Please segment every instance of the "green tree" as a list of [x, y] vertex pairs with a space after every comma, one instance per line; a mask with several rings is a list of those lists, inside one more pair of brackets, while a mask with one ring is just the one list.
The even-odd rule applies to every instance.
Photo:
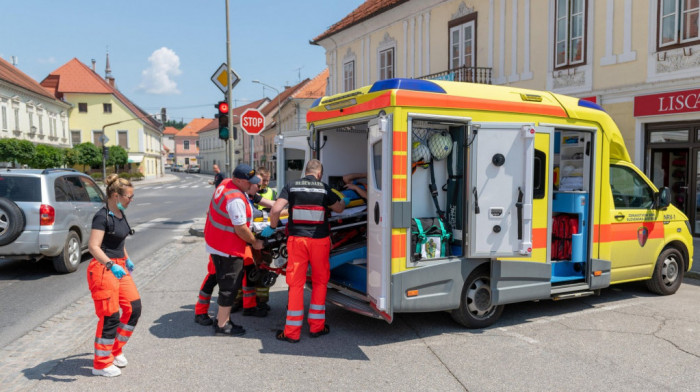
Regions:
[[47, 145], [40, 144], [36, 146], [36, 152], [29, 165], [34, 168], [51, 168], [63, 166], [65, 158], [63, 149]]
[[96, 166], [101, 164], [102, 160], [102, 154], [100, 149], [91, 142], [84, 142], [74, 147], [75, 155], [72, 159], [75, 159], [75, 163], [83, 166], [83, 171], [85, 171], [85, 166]]
[[164, 125], [166, 127], [170, 126], [180, 130], [186, 126], [186, 123], [183, 121], [167, 120]]
[[78, 164], [78, 163], [77, 159], [79, 154], [78, 151], [73, 148], [68, 148], [64, 149], [64, 154], [65, 164], [68, 166], [73, 166]]
[[109, 158], [106, 163], [108, 165], [114, 165], [115, 173], [118, 172], [118, 167], [126, 165], [128, 162], [128, 154], [126, 150], [120, 146], [117, 145], [109, 147]]
[[34, 144], [26, 140], [19, 140], [15, 138], [10, 138], [6, 139], [0, 139], [0, 161], [13, 162], [17, 162], [21, 164], [29, 164], [34, 156], [35, 152], [35, 148]]

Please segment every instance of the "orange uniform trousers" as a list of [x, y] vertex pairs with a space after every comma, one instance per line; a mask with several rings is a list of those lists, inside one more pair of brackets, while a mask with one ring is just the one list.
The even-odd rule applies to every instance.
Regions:
[[[133, 332], [141, 313], [141, 303], [139, 293], [129, 272], [119, 280], [108, 268], [92, 258], [87, 270], [87, 280], [92, 296], [98, 321], [95, 337], [94, 369], [102, 369], [111, 365], [115, 356], [122, 354], [122, 348], [127, 343]], [[125, 263], [126, 258], [112, 259], [112, 262], [121, 266], [128, 272]], [[122, 312], [120, 318], [119, 311], [120, 307]]]
[[325, 302], [328, 282], [330, 275], [329, 257], [331, 244], [329, 237], [315, 239], [306, 237], [290, 236], [287, 241], [288, 259], [286, 270], [286, 281], [289, 287], [287, 316], [284, 331], [285, 336], [292, 339], [299, 339], [304, 316], [304, 286], [307, 276], [308, 266], [311, 265], [311, 272], [312, 292], [308, 315], [309, 330], [313, 333], [323, 331], [325, 324]]
[[[207, 274], [202, 283], [195, 308], [195, 315], [207, 314], [210, 304], [212, 293], [217, 284], [216, 277], [216, 270], [210, 255], [207, 267]], [[244, 258], [244, 275], [242, 285], [243, 309], [254, 308], [257, 306], [256, 291], [256, 287], [249, 287], [247, 281], [247, 276], [249, 269], [245, 268], [254, 265], [253, 254], [250, 247], [246, 247]]]

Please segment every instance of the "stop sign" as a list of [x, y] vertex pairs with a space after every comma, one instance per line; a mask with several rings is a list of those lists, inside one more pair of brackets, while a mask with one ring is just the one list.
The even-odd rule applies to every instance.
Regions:
[[265, 125], [265, 118], [259, 110], [255, 109], [247, 109], [242, 115], [240, 121], [241, 126], [246, 133], [250, 135], [257, 135], [264, 129]]

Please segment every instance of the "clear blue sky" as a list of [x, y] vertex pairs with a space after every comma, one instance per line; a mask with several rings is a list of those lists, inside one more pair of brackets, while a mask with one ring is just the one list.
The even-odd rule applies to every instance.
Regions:
[[[75, 57], [90, 67], [92, 58], [96, 60], [98, 73], [104, 77], [106, 52], [109, 48], [111, 69], [118, 88], [131, 100], [148, 112], [158, 112], [160, 107], [167, 107], [169, 118], [187, 121], [201, 116], [212, 118], [215, 112], [214, 104], [224, 96], [209, 78], [226, 59], [225, 0], [122, 0], [118, 1], [72, 0], [67, 1], [45, 0], [3, 1], [0, 19], [0, 57], [10, 62], [11, 55], [18, 58], [18, 68], [39, 82], [51, 72]], [[272, 0], [256, 1], [230, 0], [232, 66], [242, 79], [233, 92], [238, 105], [262, 98], [276, 96], [275, 92], [252, 82], [256, 79], [279, 89], [320, 73], [325, 67], [325, 52], [322, 47], [309, 44], [309, 40], [319, 35], [365, 1], [361, 0]]]

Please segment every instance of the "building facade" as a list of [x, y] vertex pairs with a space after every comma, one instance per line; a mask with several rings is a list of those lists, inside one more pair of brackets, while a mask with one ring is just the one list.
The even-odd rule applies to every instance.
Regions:
[[[117, 89], [107, 60], [106, 75], [104, 79], [97, 74], [93, 65], [92, 69], [74, 58], [51, 73], [40, 83], [43, 87], [52, 92], [55, 97], [71, 104], [68, 114], [70, 121], [70, 145], [74, 146], [84, 142], [90, 142], [99, 147], [118, 145], [124, 148], [128, 154], [128, 162], [131, 170], [141, 172], [147, 179], [163, 174], [162, 149], [162, 125], [155, 118], [138, 107]], [[107, 139], [105, 144], [103, 136]]]
[[57, 99], [36, 81], [5, 60], [0, 57], [0, 138], [12, 138], [30, 141], [35, 144], [44, 144], [62, 148], [70, 148], [69, 116], [70, 104]]
[[185, 169], [190, 165], [199, 164], [199, 150], [200, 144], [198, 132], [214, 120], [210, 118], [201, 118], [197, 119], [194, 119], [174, 135], [174, 160], [173, 164], [180, 165]]
[[652, 0], [648, 1], [614, 0], [369, 0], [311, 41], [326, 49], [326, 62], [329, 68], [329, 94], [335, 94], [393, 77], [453, 80], [463, 82], [488, 83], [546, 90], [588, 99], [601, 105], [618, 124], [634, 162], [645, 171], [657, 186], [668, 186], [672, 192], [673, 203], [688, 215], [696, 235], [700, 233], [700, 37], [698, 26], [700, 9], [697, 2], [682, 0]]

